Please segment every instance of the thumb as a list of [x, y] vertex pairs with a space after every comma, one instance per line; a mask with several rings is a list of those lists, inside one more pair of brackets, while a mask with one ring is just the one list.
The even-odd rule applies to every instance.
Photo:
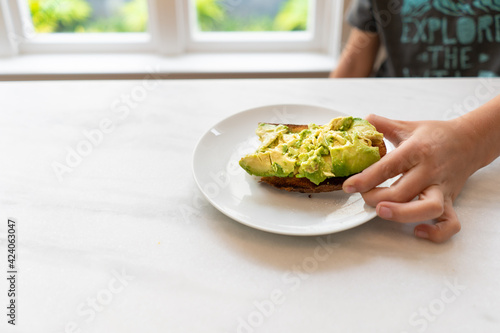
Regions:
[[366, 120], [372, 124], [378, 131], [383, 133], [386, 138], [390, 141], [396, 146], [402, 141], [406, 139], [409, 133], [405, 122], [396, 120], [389, 119], [378, 115], [371, 114], [367, 116]]

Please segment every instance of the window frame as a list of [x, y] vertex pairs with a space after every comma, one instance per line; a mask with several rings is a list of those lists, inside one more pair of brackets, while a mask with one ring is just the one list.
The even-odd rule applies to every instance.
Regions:
[[13, 23], [11, 27], [10, 35], [14, 37], [12, 41], [15, 45], [14, 53], [22, 54], [55, 53], [103, 53], [126, 52], [152, 52], [157, 49], [158, 39], [156, 30], [157, 28], [155, 11], [157, 0], [148, 0], [148, 31], [144, 33], [84, 33], [80, 34], [68, 33], [46, 34], [35, 34], [28, 7], [26, 0], [13, 0], [1, 5], [1, 9], [7, 12], [12, 19]]
[[62, 33], [45, 35], [39, 34], [33, 37], [33, 28], [26, 0], [0, 0], [0, 54], [6, 56], [18, 56], [44, 54], [106, 54], [110, 53], [131, 54], [146, 54], [158, 56], [187, 56], [201, 54], [257, 54], [300, 53], [319, 54], [332, 58], [335, 63], [340, 53], [342, 32], [343, 0], [316, 0], [315, 5], [310, 12], [313, 17], [313, 25], [310, 32], [265, 32], [259, 33], [239, 32], [203, 33], [202, 38], [193, 30], [194, 10], [190, 10], [191, 2], [186, 0], [148, 0], [148, 33], [88, 33], [75, 35]]
[[[184, 29], [188, 32], [185, 43], [187, 52], [314, 52], [329, 51], [331, 48], [330, 42], [336, 43], [340, 41], [341, 35], [341, 31], [336, 31], [332, 30], [336, 22], [341, 20], [343, 7], [343, 1], [339, 0], [322, 0], [310, 1], [308, 21], [313, 24], [308, 31], [302, 32], [200, 32], [196, 31], [196, 17], [194, 11], [193, 1], [184, 1]], [[335, 38], [330, 40], [330, 36]]]
[[16, 16], [11, 14], [11, 11], [7, 0], [0, 0], [0, 56], [12, 56], [18, 53], [18, 50], [15, 36], [16, 37], [13, 20], [14, 20]]

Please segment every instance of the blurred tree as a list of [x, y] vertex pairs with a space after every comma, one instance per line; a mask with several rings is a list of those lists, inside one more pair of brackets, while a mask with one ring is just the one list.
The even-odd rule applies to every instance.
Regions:
[[222, 0], [196, 0], [198, 26], [201, 31], [299, 31], [303, 31], [307, 29], [308, 10], [308, 0], [289, 0], [284, 3], [279, 12], [274, 18], [269, 15], [265, 15], [242, 17], [230, 16]]
[[[92, 17], [92, 8], [86, 0], [28, 0], [36, 32], [143, 32], [147, 30], [148, 14], [147, 0], [132, 0], [122, 5], [116, 13], [110, 17], [96, 19]], [[282, 6], [276, 17], [264, 14], [245, 17], [235, 16], [230, 13], [222, 0], [196, 0], [196, 6], [199, 30], [204, 31], [303, 31], [307, 29], [308, 9], [309, 0], [287, 0]]]
[[196, 0], [196, 6], [197, 14], [199, 29], [202, 31], [220, 31], [219, 25], [226, 20], [226, 11], [221, 5], [219, 0]]
[[62, 0], [29, 0], [29, 5], [35, 30], [37, 32], [72, 32], [81, 28], [91, 15], [92, 9], [88, 3], [84, 0], [60, 1]]
[[89, 20], [84, 26], [86, 32], [143, 32], [147, 31], [148, 15], [148, 8], [146, 0], [133, 0], [127, 3], [126, 3], [112, 16], [108, 18], [102, 18], [95, 20]]
[[309, 5], [307, 0], [290, 0], [285, 3], [276, 17], [275, 17], [273, 26], [274, 30], [281, 31], [303, 31], [307, 29], [308, 13], [308, 5]]
[[148, 13], [147, 0], [133, 0], [122, 5], [111, 17], [95, 19], [92, 18], [92, 8], [88, 2], [84, 0], [29, 0], [29, 5], [35, 30], [40, 33], [61, 32], [142, 32], [147, 31]]
[[125, 31], [144, 32], [147, 30], [148, 18], [148, 7], [147, 0], [133, 0], [122, 7], [120, 14], [124, 19], [125, 26], [127, 30]]

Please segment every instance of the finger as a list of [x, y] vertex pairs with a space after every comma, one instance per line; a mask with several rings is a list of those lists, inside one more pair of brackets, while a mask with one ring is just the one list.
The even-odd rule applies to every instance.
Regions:
[[385, 201], [401, 203], [410, 201], [422, 193], [430, 184], [427, 182], [431, 180], [421, 176], [427, 174], [421, 172], [419, 167], [416, 167], [405, 173], [395, 182], [389, 187], [377, 187], [362, 194], [364, 201], [369, 205], [373, 207], [377, 206], [378, 203]]
[[377, 215], [384, 219], [398, 222], [407, 223], [418, 222], [438, 218], [443, 215], [444, 209], [444, 197], [442, 192], [437, 185], [433, 185], [423, 191], [418, 200], [402, 203], [382, 201], [376, 207]]
[[406, 139], [409, 135], [404, 132], [408, 132], [408, 125], [406, 122], [395, 120], [390, 119], [380, 116], [373, 114], [371, 114], [366, 117], [366, 120], [372, 124], [378, 131], [383, 133], [386, 138], [390, 141], [396, 146], [402, 141]]
[[344, 183], [343, 188], [345, 192], [349, 193], [360, 192], [362, 193], [374, 188], [382, 183], [386, 180], [394, 177], [410, 169], [414, 165], [413, 160], [407, 158], [407, 156], [413, 156], [412, 147], [404, 144], [397, 149], [383, 157], [383, 158], [358, 174], [350, 177]]
[[453, 208], [452, 199], [446, 199], [444, 207], [444, 213], [439, 217], [434, 225], [425, 224], [421, 224], [415, 227], [414, 232], [416, 236], [421, 238], [428, 239], [433, 242], [440, 243], [444, 242], [448, 240], [454, 235], [460, 231], [461, 226], [455, 211]]

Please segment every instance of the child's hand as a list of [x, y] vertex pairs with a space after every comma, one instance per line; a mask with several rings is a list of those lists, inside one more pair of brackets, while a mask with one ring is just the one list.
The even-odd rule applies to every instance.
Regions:
[[[458, 195], [469, 176], [482, 166], [477, 156], [479, 142], [475, 141], [476, 134], [467, 128], [461, 118], [450, 121], [426, 121], [412, 122], [391, 120], [371, 114], [367, 119], [398, 148], [359, 174], [351, 177], [344, 184], [343, 188], [347, 193], [360, 192], [367, 204], [376, 207], [377, 214], [384, 219], [406, 223], [436, 219], [435, 225], [419, 224], [414, 230], [416, 236], [436, 242], [446, 241], [460, 230], [461, 226], [453, 207], [453, 202]], [[383, 182], [402, 173], [402, 177], [389, 188], [375, 188]]]

